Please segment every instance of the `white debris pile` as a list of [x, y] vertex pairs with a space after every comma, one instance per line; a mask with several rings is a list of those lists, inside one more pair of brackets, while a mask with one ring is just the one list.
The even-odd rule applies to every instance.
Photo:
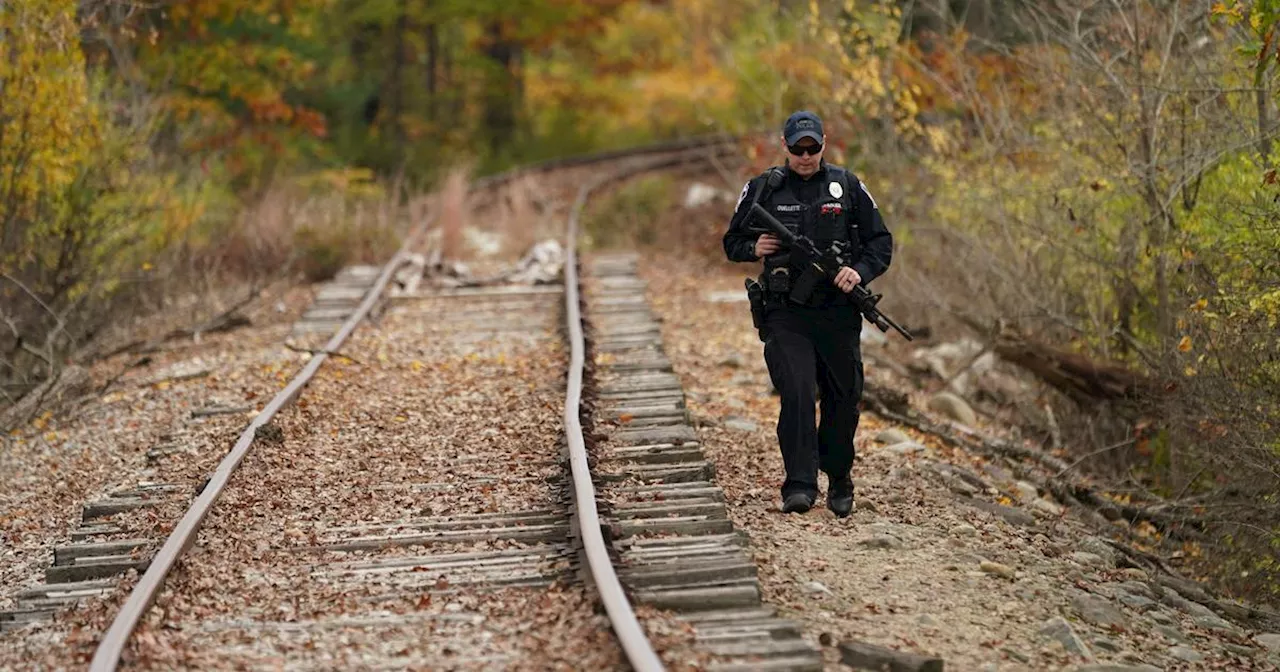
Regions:
[[702, 183], [694, 182], [688, 188], [682, 205], [687, 209], [697, 208], [717, 201], [725, 203], [732, 203], [736, 201], [736, 194]]
[[504, 279], [507, 283], [532, 285], [549, 284], [559, 280], [565, 261], [565, 253], [559, 242], [553, 239], [548, 239], [535, 244], [516, 264], [514, 269]]

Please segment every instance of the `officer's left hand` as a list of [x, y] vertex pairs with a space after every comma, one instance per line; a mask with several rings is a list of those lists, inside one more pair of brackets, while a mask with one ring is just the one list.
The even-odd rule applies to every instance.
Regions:
[[855, 286], [861, 283], [861, 277], [859, 273], [850, 267], [842, 266], [833, 281], [836, 286], [846, 293], [852, 292]]

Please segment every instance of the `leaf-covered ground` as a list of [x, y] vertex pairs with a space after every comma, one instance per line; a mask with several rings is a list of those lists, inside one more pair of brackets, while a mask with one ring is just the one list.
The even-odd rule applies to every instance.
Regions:
[[[774, 432], [778, 408], [746, 302], [734, 300], [750, 267], [712, 269], [659, 257], [645, 257], [642, 269], [656, 313], [662, 316], [666, 348], [682, 381], [707, 455], [713, 460], [735, 524], [749, 533], [766, 600], [805, 625], [807, 635], [815, 641], [859, 640], [944, 658], [948, 669], [1068, 669], [1088, 663], [1149, 664], [1161, 669], [1274, 669], [1276, 638], [1254, 635], [1183, 599], [1162, 593], [1142, 569], [1117, 569], [1115, 553], [1080, 518], [1035, 494], [1020, 502], [1001, 493], [1018, 492], [1008, 468], [942, 445], [936, 438], [890, 424], [864, 411], [856, 439], [858, 458], [854, 468], [858, 510], [841, 521], [823, 507], [824, 499], [806, 516], [779, 513], [782, 466]], [[900, 429], [922, 449], [892, 440], [888, 446], [876, 437], [888, 429]], [[866, 358], [867, 378], [884, 381], [892, 375]], [[977, 487], [951, 476], [957, 467], [990, 488]], [[838, 668], [836, 648], [826, 648], [829, 667]], [[1073, 638], [1089, 650], [1071, 652]]]

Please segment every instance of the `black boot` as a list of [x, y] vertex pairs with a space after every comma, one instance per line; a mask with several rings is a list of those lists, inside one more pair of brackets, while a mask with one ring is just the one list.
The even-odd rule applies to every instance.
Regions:
[[847, 517], [851, 513], [854, 503], [854, 487], [851, 478], [846, 478], [830, 484], [828, 488], [827, 503], [829, 509], [839, 518]]
[[814, 502], [814, 498], [804, 493], [796, 492], [786, 496], [782, 505], [782, 512], [787, 513], [804, 513], [810, 510]]

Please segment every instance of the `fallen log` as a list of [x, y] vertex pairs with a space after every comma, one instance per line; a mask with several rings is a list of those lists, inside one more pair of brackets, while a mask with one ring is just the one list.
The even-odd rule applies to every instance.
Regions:
[[1155, 391], [1157, 387], [1153, 381], [1121, 364], [1096, 361], [1084, 355], [1006, 333], [1000, 335], [992, 350], [1001, 358], [1026, 370], [1079, 403], [1091, 405], [1101, 400], [1134, 399], [1144, 392]]
[[1113, 400], [1134, 400], [1147, 393], [1160, 393], [1164, 388], [1159, 382], [1118, 362], [1099, 361], [1083, 354], [1041, 342], [1009, 325], [1001, 324], [994, 328], [965, 315], [959, 315], [960, 319], [978, 333], [988, 335], [988, 346], [1002, 359], [1027, 371], [1082, 405], [1091, 406], [1100, 401]]

